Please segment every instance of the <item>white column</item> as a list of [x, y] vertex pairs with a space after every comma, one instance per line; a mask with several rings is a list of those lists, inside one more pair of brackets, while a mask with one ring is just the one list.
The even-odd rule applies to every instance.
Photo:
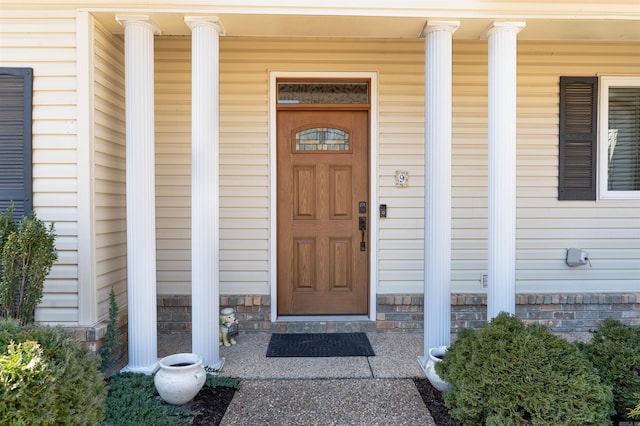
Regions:
[[487, 316], [489, 320], [495, 317], [501, 312], [515, 314], [515, 269], [516, 247], [516, 84], [517, 34], [526, 24], [518, 22], [496, 22], [487, 31], [485, 36], [488, 40], [488, 173], [488, 297]]
[[151, 374], [157, 369], [157, 343], [155, 202], [154, 133], [154, 34], [160, 34], [159, 30], [147, 16], [117, 16], [117, 21], [124, 27], [125, 35], [126, 156], [127, 248], [128, 312], [128, 341], [129, 363], [125, 370]]
[[451, 127], [452, 101], [452, 37], [460, 22], [427, 22], [423, 32], [426, 38], [425, 49], [425, 178], [424, 259], [424, 356], [419, 359], [424, 369], [428, 358], [428, 349], [435, 346], [450, 345], [450, 321], [451, 239], [451, 171], [452, 131]]
[[192, 351], [202, 357], [204, 365], [220, 370], [224, 363], [224, 359], [220, 359], [218, 341], [219, 331], [219, 159], [219, 38], [222, 28], [217, 17], [185, 17], [185, 21], [192, 31]]

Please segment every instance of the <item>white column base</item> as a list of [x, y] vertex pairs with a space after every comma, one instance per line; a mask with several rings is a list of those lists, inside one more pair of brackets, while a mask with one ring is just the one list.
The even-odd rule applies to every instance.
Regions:
[[149, 375], [155, 374], [155, 373], [159, 368], [159, 362], [156, 362], [148, 366], [141, 367], [137, 367], [128, 365], [124, 367], [121, 371], [122, 372], [127, 372], [140, 374]]

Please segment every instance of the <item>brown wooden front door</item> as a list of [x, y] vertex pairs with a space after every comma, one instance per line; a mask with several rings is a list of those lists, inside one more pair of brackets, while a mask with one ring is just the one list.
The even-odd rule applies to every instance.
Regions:
[[[318, 110], [281, 110], [277, 112], [277, 227], [277, 311], [279, 315], [308, 315], [367, 314], [369, 290], [369, 223], [368, 110]], [[366, 230], [360, 230], [361, 221], [366, 221]], [[366, 203], [366, 211], [361, 212], [361, 202]]]

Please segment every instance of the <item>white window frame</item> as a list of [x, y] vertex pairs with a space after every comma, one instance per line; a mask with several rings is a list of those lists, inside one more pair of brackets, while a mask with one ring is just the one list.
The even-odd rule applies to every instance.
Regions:
[[599, 80], [598, 114], [598, 189], [599, 199], [606, 200], [613, 200], [640, 199], [640, 191], [612, 191], [608, 190], [608, 122], [609, 87], [640, 87], [640, 77], [608, 76], [602, 76]]

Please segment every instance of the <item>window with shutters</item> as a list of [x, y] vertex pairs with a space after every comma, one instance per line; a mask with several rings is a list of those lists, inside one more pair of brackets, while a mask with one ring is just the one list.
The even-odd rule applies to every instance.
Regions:
[[640, 77], [560, 77], [559, 179], [558, 199], [563, 200], [628, 199], [640, 199]]
[[600, 116], [598, 121], [599, 127], [599, 198], [604, 199], [633, 199], [640, 198], [640, 77], [600, 77]]
[[14, 206], [14, 214], [16, 219], [29, 214], [32, 209], [32, 158], [31, 154], [32, 122], [32, 86], [33, 70], [29, 68], [0, 68], [0, 210], [4, 211], [12, 202]]

